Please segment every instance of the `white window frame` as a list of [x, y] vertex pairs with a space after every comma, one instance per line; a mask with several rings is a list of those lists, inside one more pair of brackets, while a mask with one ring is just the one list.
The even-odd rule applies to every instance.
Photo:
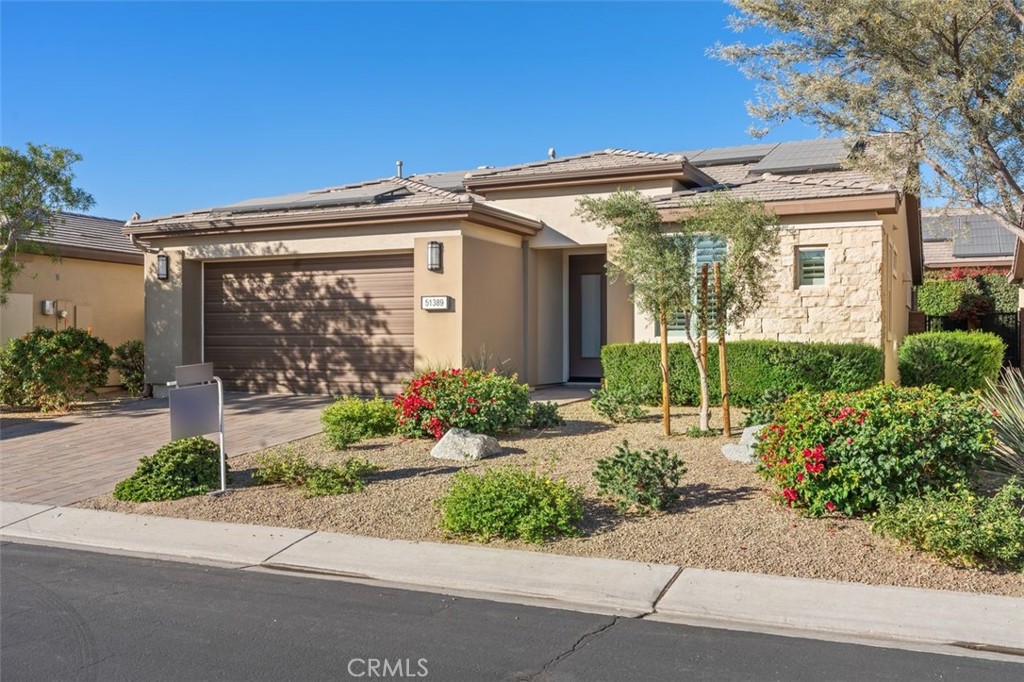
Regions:
[[[809, 287], [826, 286], [828, 282], [828, 248], [824, 245], [809, 245], [796, 247], [795, 260], [795, 288], [799, 289]], [[804, 283], [803, 278], [804, 262], [802, 261], [805, 253], [821, 251], [822, 267], [821, 282], [813, 282]]]

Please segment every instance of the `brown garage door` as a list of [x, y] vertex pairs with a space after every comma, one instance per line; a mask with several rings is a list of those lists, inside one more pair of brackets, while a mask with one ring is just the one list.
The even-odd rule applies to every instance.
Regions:
[[229, 390], [315, 394], [371, 394], [376, 390], [393, 395], [413, 368], [413, 263], [411, 254], [335, 258], [209, 263], [204, 267], [204, 360], [211, 363]]

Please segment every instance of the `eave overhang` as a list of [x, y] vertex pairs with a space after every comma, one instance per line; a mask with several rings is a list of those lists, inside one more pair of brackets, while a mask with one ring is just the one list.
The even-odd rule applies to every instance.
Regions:
[[341, 212], [319, 211], [293, 215], [279, 214], [271, 216], [256, 214], [190, 216], [181, 216], [180, 220], [162, 219], [158, 221], [129, 223], [124, 229], [125, 234], [147, 240], [176, 236], [266, 232], [272, 231], [384, 225], [457, 220], [466, 220], [488, 227], [523, 236], [534, 236], [543, 226], [541, 221], [471, 201], [460, 201], [430, 206], [390, 208], [377, 206], [367, 209]]

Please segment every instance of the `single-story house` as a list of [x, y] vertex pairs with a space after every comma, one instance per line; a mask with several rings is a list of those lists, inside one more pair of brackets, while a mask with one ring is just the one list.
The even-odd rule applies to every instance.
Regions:
[[392, 392], [415, 368], [481, 362], [514, 371], [533, 386], [600, 379], [600, 347], [605, 343], [655, 340], [654, 323], [635, 310], [624, 281], [608, 282], [604, 269], [609, 233], [575, 215], [581, 196], [606, 196], [618, 189], [634, 189], [654, 199], [667, 220], [706, 191], [765, 201], [787, 226], [775, 272], [776, 291], [757, 317], [729, 333], [732, 338], [872, 343], [885, 349], [887, 377], [896, 378], [895, 349], [906, 332], [912, 285], [922, 277], [918, 197], [843, 166], [852, 148], [842, 140], [823, 139], [662, 153], [613, 149], [565, 157], [506, 167], [397, 176], [127, 222], [125, 232], [146, 247], [147, 382], [158, 386], [172, 378], [174, 365], [207, 361], [231, 388], [254, 391], [361, 393]]
[[[17, 258], [24, 267], [15, 279], [6, 305], [0, 308], [0, 340], [4, 345], [11, 338], [21, 336], [38, 326], [59, 329], [69, 327], [87, 328], [112, 346], [144, 337], [144, 306], [143, 255], [123, 233], [124, 221], [72, 213], [63, 213], [50, 224], [48, 234], [33, 236], [33, 240], [46, 248], [43, 254], [21, 252]], [[112, 373], [111, 380], [116, 382], [116, 373]]]

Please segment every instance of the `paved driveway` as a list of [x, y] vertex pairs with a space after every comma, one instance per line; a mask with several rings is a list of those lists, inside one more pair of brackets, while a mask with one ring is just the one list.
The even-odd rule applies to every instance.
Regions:
[[[0, 500], [57, 505], [66, 505], [112, 490], [114, 484], [131, 473], [141, 457], [151, 454], [169, 439], [169, 417], [166, 400], [153, 399], [5, 427], [0, 432]], [[322, 397], [275, 395], [226, 394], [225, 399], [226, 446], [229, 456], [236, 456], [320, 432], [319, 413], [330, 399]]]

